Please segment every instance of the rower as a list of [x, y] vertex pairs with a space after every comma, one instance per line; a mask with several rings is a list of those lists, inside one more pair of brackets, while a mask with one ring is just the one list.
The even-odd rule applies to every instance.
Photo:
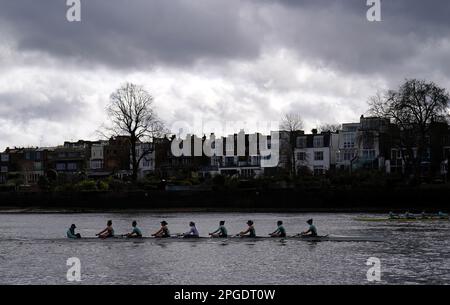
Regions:
[[444, 213], [441, 211], [438, 212], [438, 217], [442, 219], [447, 218], [450, 216], [446, 213]]
[[248, 220], [247, 222], [248, 228], [246, 230], [239, 233], [239, 236], [244, 237], [248, 237], [255, 238], [256, 236], [256, 232], [254, 226], [254, 222], [252, 220]]
[[405, 214], [405, 218], [408, 219], [416, 219], [416, 217], [410, 213], [408, 212], [410, 211], [406, 211]]
[[306, 231], [301, 233], [301, 235], [306, 236], [310, 236], [314, 237], [318, 235], [317, 232], [317, 230], [313, 223], [313, 219], [309, 219], [307, 222], [308, 226], [309, 224], [309, 229]]
[[224, 222], [223, 220], [219, 222], [219, 228], [213, 232], [208, 234], [210, 235], [210, 236], [214, 238], [226, 238], [228, 236], [226, 227], [224, 226], [225, 224], [225, 220]]
[[189, 224], [190, 228], [191, 229], [187, 232], [183, 234], [183, 238], [199, 238], [199, 233], [196, 227], [194, 222], [191, 221]]
[[399, 217], [399, 216], [391, 211], [389, 213], [389, 219], [398, 219]]
[[282, 221], [278, 221], [277, 224], [277, 228], [273, 233], [269, 234], [272, 237], [286, 237], [286, 231], [283, 225], [283, 223]]
[[166, 221], [162, 221], [161, 224], [161, 228], [155, 233], [151, 235], [157, 238], [168, 238], [170, 237], [170, 233], [168, 227], [168, 223]]
[[67, 233], [67, 237], [71, 239], [76, 239], [81, 238], [81, 235], [79, 233], [75, 233], [76, 225], [74, 224], [73, 223], [69, 229], [68, 229]]
[[132, 223], [132, 232], [125, 235], [128, 238], [142, 238], [142, 234], [141, 230], [137, 227], [137, 222], [134, 220]]
[[100, 238], [104, 238], [102, 239], [114, 237], [114, 230], [112, 226], [112, 220], [108, 220], [107, 225], [107, 227], [103, 230], [97, 234], [95, 235], [98, 236]]

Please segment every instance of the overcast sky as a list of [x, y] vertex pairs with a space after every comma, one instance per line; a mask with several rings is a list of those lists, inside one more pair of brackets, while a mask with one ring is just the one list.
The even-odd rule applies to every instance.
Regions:
[[66, 19], [66, 0], [0, 0], [0, 151], [9, 146], [47, 146], [60, 144], [65, 140], [94, 139], [98, 137], [95, 132], [107, 118], [104, 110], [112, 92], [126, 81], [143, 85], [154, 97], [158, 113], [169, 127], [175, 122], [242, 121], [278, 121], [284, 112], [297, 112], [301, 114], [308, 130], [322, 123], [351, 122], [367, 111], [367, 98], [380, 90], [397, 87], [404, 79], [415, 77], [434, 81], [450, 90], [450, 0], [382, 0], [382, 22], [368, 22], [366, 18], [366, 0], [240, 0], [82, 0], [81, 22], [69, 23]]

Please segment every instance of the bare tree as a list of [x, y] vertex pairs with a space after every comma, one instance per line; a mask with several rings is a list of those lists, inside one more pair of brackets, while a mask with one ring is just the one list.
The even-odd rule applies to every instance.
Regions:
[[137, 180], [139, 165], [142, 159], [149, 155], [154, 148], [150, 147], [138, 150], [137, 147], [139, 143], [152, 141], [154, 138], [162, 136], [166, 131], [163, 123], [158, 117], [153, 106], [153, 97], [140, 86], [130, 83], [126, 83], [110, 95], [110, 102], [106, 109], [111, 122], [110, 127], [105, 128], [109, 136], [113, 136], [126, 135], [130, 141], [131, 155], [132, 179]]
[[326, 123], [317, 127], [317, 129], [319, 133], [324, 132], [336, 132], [342, 129], [342, 125], [337, 123], [333, 124], [330, 124]]
[[[402, 84], [398, 90], [389, 90], [383, 94], [379, 93], [375, 96], [369, 99], [369, 111], [374, 115], [391, 119], [400, 129], [399, 141], [402, 147], [408, 155], [408, 159], [412, 160], [417, 174], [419, 167], [428, 146], [427, 139], [430, 135], [430, 130], [435, 122], [445, 122], [448, 111], [448, 105], [450, 97], [449, 93], [443, 88], [438, 87], [435, 83], [414, 79], [409, 79]], [[417, 154], [414, 156], [413, 148], [417, 148]]]
[[297, 136], [303, 127], [303, 121], [299, 113], [289, 113], [284, 115], [281, 121], [280, 126], [280, 130], [288, 132], [289, 136], [289, 144], [287, 148], [287, 152], [290, 156], [289, 161], [291, 175], [295, 176], [296, 174], [295, 154], [296, 140]]

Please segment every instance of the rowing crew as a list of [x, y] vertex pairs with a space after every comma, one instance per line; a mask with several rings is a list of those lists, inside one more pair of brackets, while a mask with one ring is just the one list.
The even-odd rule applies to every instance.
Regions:
[[[228, 232], [225, 226], [225, 221], [219, 221], [219, 227], [208, 235], [212, 238], [228, 238]], [[253, 238], [257, 237], [253, 220], [248, 220], [246, 229], [235, 235], [241, 237], [248, 237]], [[169, 230], [167, 221], [162, 221], [159, 230], [151, 235], [156, 238], [165, 238], [172, 237]], [[199, 232], [196, 227], [195, 223], [191, 221], [189, 224], [189, 231], [176, 235], [177, 237], [190, 238], [199, 238], [200, 236]], [[107, 238], [115, 237], [115, 235], [111, 220], [108, 220], [106, 228], [95, 235], [103, 239]], [[143, 236], [142, 231], [137, 226], [137, 221], [133, 221], [131, 232], [121, 235], [122, 237], [133, 238], [142, 238]], [[278, 221], [276, 230], [268, 235], [271, 237], [279, 237], [283, 238], [286, 237], [286, 232], [282, 221]], [[313, 223], [313, 219], [309, 219], [307, 222], [309, 226], [308, 230], [296, 235], [297, 236], [317, 236], [317, 230]], [[81, 238], [80, 234], [75, 232], [76, 227], [73, 223], [67, 232], [67, 237], [73, 239]]]

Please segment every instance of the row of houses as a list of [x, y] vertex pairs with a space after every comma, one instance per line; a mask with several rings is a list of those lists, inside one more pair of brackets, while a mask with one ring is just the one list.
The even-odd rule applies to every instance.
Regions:
[[[65, 142], [62, 146], [51, 147], [7, 148], [4, 152], [0, 153], [0, 183], [4, 184], [11, 180], [22, 180], [25, 185], [32, 185], [36, 184], [41, 176], [54, 177], [58, 176], [69, 179], [74, 176], [78, 176], [83, 175], [89, 178], [98, 178], [111, 176], [115, 176], [119, 178], [129, 175], [130, 169], [130, 143], [128, 137], [124, 136], [121, 136], [112, 138], [107, 141], [86, 141], [82, 140], [75, 142]], [[141, 160], [140, 165], [140, 171], [141, 175], [154, 171], [154, 155], [150, 154]], [[141, 150], [145, 147], [153, 145], [152, 143], [139, 143], [136, 150]]]
[[[418, 148], [414, 146], [406, 147], [401, 143], [402, 130], [388, 119], [373, 117], [367, 117], [361, 116], [360, 122], [343, 124], [340, 130], [335, 132], [324, 132], [318, 133], [314, 129], [310, 135], [299, 132], [296, 138], [295, 153], [295, 161], [297, 170], [305, 169], [317, 175], [323, 174], [330, 171], [365, 169], [381, 170], [387, 173], [397, 173], [404, 174], [408, 169], [410, 155], [407, 150], [411, 149], [413, 153], [413, 158], [418, 158]], [[448, 162], [450, 155], [450, 135], [449, 126], [445, 123], [437, 123], [430, 127], [430, 132], [427, 138], [425, 151], [419, 159], [420, 171], [421, 175], [448, 175]]]
[[[408, 160], [405, 149], [399, 142], [400, 130], [387, 119], [361, 116], [360, 122], [343, 124], [340, 130], [319, 132], [313, 129], [310, 134], [303, 131], [296, 131], [293, 136], [289, 131], [276, 131], [265, 137], [260, 134], [245, 134], [243, 130], [239, 133], [216, 139], [212, 133], [209, 138], [189, 135], [183, 140], [172, 137], [158, 138], [149, 143], [138, 143], [136, 147], [137, 156], [145, 154], [139, 163], [137, 176], [141, 178], [149, 174], [153, 174], [159, 177], [190, 177], [194, 176], [211, 177], [218, 174], [245, 177], [255, 177], [265, 175], [274, 175], [281, 172], [290, 172], [294, 167], [297, 174], [306, 174], [323, 175], [327, 173], [339, 171], [351, 171], [363, 168], [383, 171], [387, 173], [406, 173]], [[90, 178], [102, 178], [112, 176], [123, 178], [131, 174], [130, 142], [127, 136], [118, 136], [105, 141], [90, 141], [66, 142], [58, 147], [8, 148], [0, 154], [0, 184], [16, 179], [22, 179], [24, 184], [31, 185], [36, 184], [41, 176], [56, 177], [70, 177], [76, 175], [83, 175]], [[427, 150], [419, 163], [425, 173], [447, 175], [450, 152], [450, 132], [447, 124], [439, 125], [429, 135]], [[204, 147], [205, 143], [210, 144], [211, 151], [198, 153], [196, 143]], [[277, 154], [276, 163], [269, 162], [273, 155], [274, 150]], [[174, 153], [174, 147], [179, 148], [182, 153]]]

